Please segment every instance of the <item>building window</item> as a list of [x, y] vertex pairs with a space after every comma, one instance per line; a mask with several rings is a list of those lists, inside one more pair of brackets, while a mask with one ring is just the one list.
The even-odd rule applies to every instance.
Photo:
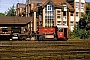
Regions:
[[57, 9], [57, 13], [60, 13], [62, 11], [58, 10]]
[[85, 8], [84, 7], [84, 3], [81, 3], [81, 7]]
[[57, 18], [60, 19], [61, 15], [61, 10], [59, 8], [57, 11]]
[[57, 15], [61, 15], [61, 11], [59, 10], [57, 10]]
[[84, 10], [84, 3], [81, 3], [81, 9]]
[[71, 16], [73, 16], [73, 12], [71, 12]]
[[47, 5], [47, 11], [52, 11], [52, 5]]
[[57, 21], [57, 23], [61, 23], [61, 21]]
[[76, 25], [78, 25], [78, 22], [76, 22]]
[[48, 3], [45, 7], [45, 27], [53, 27], [54, 25], [54, 6], [50, 3]]
[[70, 23], [70, 26], [74, 26], [74, 22], [72, 20]]
[[40, 26], [42, 26], [42, 17], [40, 15]]
[[68, 9], [67, 8], [67, 6], [64, 6], [64, 10]]
[[78, 12], [76, 12], [76, 16], [78, 16]]
[[2, 28], [2, 32], [8, 32], [8, 28]]
[[[21, 32], [21, 28], [19, 27], [13, 27], [11, 29], [13, 34], [14, 33], [20, 33]], [[27, 31], [26, 27], [25, 30], [26, 31]]]
[[76, 2], [76, 8], [80, 7], [79, 6], [79, 2]]
[[64, 16], [64, 19], [66, 19], [66, 16]]
[[62, 22], [66, 24], [66, 21], [64, 21]]
[[64, 16], [66, 16], [66, 12], [64, 10], [63, 15]]
[[60, 16], [57, 16], [58, 19], [60, 19]]

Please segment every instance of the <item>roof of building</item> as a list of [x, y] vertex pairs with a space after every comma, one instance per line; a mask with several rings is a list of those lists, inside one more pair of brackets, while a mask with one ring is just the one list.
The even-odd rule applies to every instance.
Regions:
[[[63, 11], [64, 9], [63, 3], [65, 3], [66, 4], [69, 11], [74, 11], [74, 8], [67, 2], [65, 1], [67, 0], [44, 0], [41, 4], [40, 2], [40, 7], [41, 5], [43, 9], [48, 3], [49, 1], [52, 5], [53, 4], [54, 7], [57, 8], [62, 8]], [[36, 11], [38, 10], [38, 8], [35, 4], [33, 9], [31, 10]], [[35, 1], [36, 1], [37, 0], [35, 0]]]
[[55, 6], [53, 7], [63, 8], [63, 5], [61, 4], [65, 3], [69, 9], [70, 11], [74, 11], [74, 8], [67, 2], [65, 1], [67, 0], [44, 0], [41, 5], [43, 7], [49, 2], [50, 2]]
[[32, 17], [15, 17], [5, 16], [1, 16], [0, 19], [0, 24], [26, 24], [30, 23], [30, 22], [32, 19]]
[[34, 4], [41, 3], [45, 0], [29, 0], [25, 3], [29, 4], [34, 3]]
[[17, 8], [25, 8], [26, 6], [26, 4], [21, 3], [17, 3], [16, 9]]

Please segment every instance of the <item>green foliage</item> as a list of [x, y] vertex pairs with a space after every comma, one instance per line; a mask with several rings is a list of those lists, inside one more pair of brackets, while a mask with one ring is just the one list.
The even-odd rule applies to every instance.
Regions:
[[90, 22], [90, 2], [86, 8], [86, 13], [88, 21]]
[[90, 37], [90, 30], [82, 29], [79, 28], [78, 25], [75, 27], [73, 32], [69, 31], [69, 39], [89, 39]]
[[69, 39], [74, 39], [75, 37], [75, 33], [70, 31], [69, 29]]
[[86, 8], [86, 14], [90, 16], [90, 2]]
[[12, 7], [8, 8], [8, 11], [6, 12], [7, 16], [15, 16], [15, 9], [14, 4]]
[[0, 13], [0, 16], [5, 16], [5, 14], [4, 13]]
[[86, 20], [88, 16], [87, 14], [82, 13], [81, 15], [83, 18], [83, 20]]
[[[74, 31], [73, 32], [69, 31], [69, 39], [90, 39], [90, 29], [87, 29], [87, 27], [86, 26], [87, 26], [87, 24], [90, 24], [90, 2], [89, 5], [86, 7], [86, 14], [82, 13], [82, 15], [81, 15], [83, 17], [81, 22], [82, 22], [82, 25], [84, 25], [85, 27], [83, 29], [79, 27], [81, 27], [81, 25], [79, 24], [74, 27]], [[84, 22], [82, 22], [82, 21], [85, 21], [86, 22], [86, 26], [83, 24]], [[80, 20], [79, 23], [80, 23]], [[90, 25], [89, 28], [90, 28]]]

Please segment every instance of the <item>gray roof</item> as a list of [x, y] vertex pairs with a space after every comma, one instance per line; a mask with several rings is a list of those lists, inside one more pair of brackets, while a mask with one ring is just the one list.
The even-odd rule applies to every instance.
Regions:
[[32, 17], [13, 17], [5, 16], [1, 16], [0, 19], [0, 24], [25, 24], [29, 23], [32, 19]]

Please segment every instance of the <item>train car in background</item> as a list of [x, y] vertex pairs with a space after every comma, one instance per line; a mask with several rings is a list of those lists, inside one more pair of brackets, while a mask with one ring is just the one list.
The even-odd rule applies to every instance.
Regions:
[[18, 39], [16, 40], [26, 40], [27, 39], [29, 35], [27, 29], [23, 27], [12, 27], [11, 30], [12, 39], [14, 40]]
[[0, 30], [0, 39], [3, 40], [10, 40], [8, 39], [17, 40], [26, 40], [28, 38], [29, 34], [27, 30], [28, 29], [26, 29], [23, 27], [1, 27]]
[[11, 38], [11, 28], [10, 27], [6, 28], [8, 27], [0, 27], [0, 40], [6, 40]]
[[16, 17], [12, 16], [14, 17], [10, 16], [1, 16], [0, 19], [0, 40], [26, 40], [28, 38], [30, 30], [29, 32], [29, 28], [30, 22], [32, 18], [33, 17], [20, 17], [14, 16]]

